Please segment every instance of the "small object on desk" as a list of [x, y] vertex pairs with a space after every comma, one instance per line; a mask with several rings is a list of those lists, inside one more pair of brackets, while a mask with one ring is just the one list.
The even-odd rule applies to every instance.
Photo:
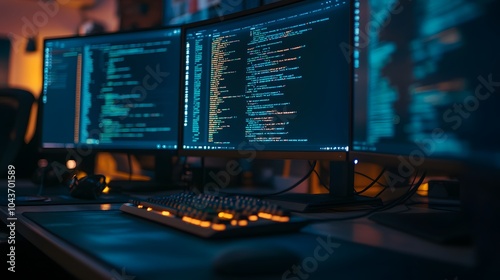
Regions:
[[196, 194], [192, 192], [184, 192], [169, 195], [153, 197], [142, 200], [134, 200], [121, 206], [119, 210], [130, 214], [166, 225], [173, 228], [205, 238], [214, 238], [248, 236], [296, 231], [306, 225], [308, 220], [291, 214], [275, 204], [249, 196], [220, 196], [205, 194]]
[[71, 196], [76, 198], [89, 199], [97, 199], [102, 193], [102, 192], [106, 186], [106, 176], [98, 174], [96, 175], [92, 175], [86, 176], [78, 180], [75, 174], [69, 184], [70, 192]]
[[234, 246], [223, 251], [213, 260], [213, 268], [217, 274], [231, 276], [251, 276], [277, 274], [282, 274], [293, 266], [299, 264], [301, 260], [299, 256], [294, 252], [284, 247], [278, 246]]

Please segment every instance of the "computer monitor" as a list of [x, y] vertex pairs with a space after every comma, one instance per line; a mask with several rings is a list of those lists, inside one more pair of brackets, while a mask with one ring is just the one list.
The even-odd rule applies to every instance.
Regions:
[[55, 151], [70, 154], [97, 152], [101, 151], [112, 152], [171, 154], [176, 152], [178, 147], [179, 117], [179, 79], [182, 29], [178, 27], [165, 28], [126, 32], [109, 33], [97, 35], [50, 38], [44, 40], [43, 55], [43, 90], [41, 96], [40, 131], [40, 147], [45, 152]]
[[354, 44], [351, 50], [354, 54], [354, 106], [353, 155], [364, 160], [403, 167], [408, 171], [422, 169], [434, 170], [451, 176], [462, 175], [467, 166], [478, 163], [500, 169], [500, 131], [495, 127], [500, 100], [497, 90], [500, 74], [498, 70], [500, 41], [497, 28], [499, 21], [493, 12], [499, 5], [494, 1], [460, 1], [460, 4], [444, 1], [391, 1], [355, 0]]
[[[343, 158], [349, 147], [349, 135], [350, 73], [347, 61], [338, 45], [349, 40], [349, 2], [321, 1], [303, 1], [286, 5], [281, 5], [217, 22], [191, 25], [185, 29], [185, 48], [186, 52], [184, 80], [182, 143], [180, 153], [213, 156], [245, 156], [245, 151], [251, 148], [260, 156], [269, 156], [276, 158], [332, 159], [336, 157]], [[322, 40], [327, 33], [329, 40]]]
[[283, 0], [258, 0], [246, 1], [224, 0], [164, 0], [164, 11], [163, 24], [168, 26], [169, 25], [186, 24], [217, 17], [222, 18], [226, 17], [227, 15], [258, 7], [267, 4]]
[[[355, 73], [353, 147], [351, 155], [363, 162], [374, 163], [387, 168], [383, 178], [390, 187], [405, 186], [425, 170], [429, 180], [450, 180], [452, 184], [438, 182], [429, 185], [429, 195], [434, 188], [436, 195], [422, 201], [429, 201], [431, 208], [438, 206], [451, 211], [400, 212], [386, 213], [376, 218], [378, 222], [434, 241], [464, 243], [472, 237], [476, 248], [477, 271], [493, 271], [492, 267], [497, 263], [491, 261], [498, 251], [497, 240], [498, 219], [500, 211], [498, 200], [500, 160], [500, 133], [498, 126], [500, 63], [499, 19], [496, 12], [500, 9], [500, 1], [438, 1], [432, 0], [410, 1], [355, 0], [355, 36], [353, 45]], [[453, 193], [459, 193], [459, 200], [454, 199]], [[417, 202], [418, 195], [411, 197]]]
[[347, 161], [347, 154], [350, 148], [351, 100], [351, 74], [348, 55], [340, 48], [351, 41], [351, 2], [347, 1], [316, 0], [312, 1], [288, 1], [275, 3], [260, 9], [226, 18], [222, 21], [207, 21], [186, 26], [184, 32], [186, 53], [183, 78], [184, 94], [182, 98], [182, 138], [179, 153], [184, 155], [244, 158], [250, 161], [257, 157], [277, 159], [319, 159], [330, 160], [336, 170], [335, 176], [331, 176], [329, 203], [333, 196], [353, 198], [353, 190], [350, 165]]

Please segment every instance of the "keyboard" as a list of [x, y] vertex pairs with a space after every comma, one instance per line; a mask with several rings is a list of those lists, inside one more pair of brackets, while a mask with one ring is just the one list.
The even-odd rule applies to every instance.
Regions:
[[225, 238], [297, 231], [306, 224], [306, 218], [295, 216], [275, 204], [254, 197], [238, 195], [230, 196], [221, 196], [206, 194], [197, 194], [193, 192], [182, 192], [174, 194], [159, 196], [155, 196], [145, 199], [133, 199], [121, 205], [120, 209], [122, 212], [162, 224], [172, 228], [204, 238]]

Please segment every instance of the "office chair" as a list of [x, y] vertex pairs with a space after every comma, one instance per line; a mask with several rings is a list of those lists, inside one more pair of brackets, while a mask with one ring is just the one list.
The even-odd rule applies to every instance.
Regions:
[[15, 88], [0, 88], [0, 162], [1, 174], [5, 175], [9, 164], [13, 164], [18, 154], [25, 143], [24, 140], [30, 117], [32, 106], [35, 100], [35, 99], [32, 93], [26, 90]]

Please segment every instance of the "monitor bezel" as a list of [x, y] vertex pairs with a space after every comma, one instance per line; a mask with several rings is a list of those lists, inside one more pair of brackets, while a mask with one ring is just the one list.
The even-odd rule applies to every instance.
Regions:
[[[263, 159], [291, 159], [314, 160], [347, 161], [349, 158], [349, 151], [304, 151], [282, 150], [265, 150], [259, 149], [259, 144], [253, 145], [254, 149], [251, 149], [252, 145], [247, 145], [248, 149], [236, 150], [215, 150], [193, 149], [185, 149], [183, 146], [183, 139], [184, 135], [183, 130], [182, 121], [179, 122], [180, 127], [178, 153], [180, 156], [193, 157], [209, 157]], [[299, 3], [304, 3], [308, 0], [284, 0], [276, 2], [224, 16], [186, 24], [183, 27], [181, 42], [182, 53], [185, 54], [186, 38], [187, 30], [193, 28], [197, 28], [219, 23], [230, 20], [233, 20], [283, 8]], [[352, 125], [353, 116], [352, 112], [353, 98], [353, 72], [352, 63], [347, 63], [348, 75], [350, 77], [348, 86], [349, 96], [348, 113], [350, 126], [349, 124], [348, 138], [349, 148], [352, 149]], [[184, 108], [184, 91], [180, 88], [180, 103], [179, 118], [181, 121], [184, 117], [182, 108]], [[349, 45], [353, 44], [353, 17], [349, 15]], [[354, 1], [350, 0], [346, 0], [348, 3], [349, 14], [352, 15]], [[182, 69], [185, 69], [185, 59], [181, 60]], [[183, 86], [185, 77], [181, 74], [181, 83]], [[353, 54], [350, 52], [350, 61], [352, 62]]]
[[[99, 152], [125, 153], [129, 153], [145, 155], [160, 155], [173, 156], [178, 154], [178, 148], [159, 149], [151, 147], [152, 148], [138, 147], [119, 147], [115, 148], [107, 146], [94, 145], [81, 143], [73, 146], [61, 147], [48, 147], [44, 146], [43, 137], [43, 133], [45, 124], [43, 122], [44, 107], [42, 98], [43, 96], [43, 84], [45, 80], [45, 71], [42, 71], [42, 86], [41, 95], [37, 102], [38, 106], [37, 115], [37, 135], [35, 138], [37, 141], [37, 148], [39, 152], [49, 154], [59, 154], [63, 153], [72, 154], [79, 154], [94, 155]], [[151, 28], [145, 28], [130, 30], [119, 30], [115, 32], [107, 32], [82, 36], [77, 34], [62, 36], [53, 36], [43, 38], [43, 49], [44, 51], [48, 42], [56, 40], [70, 40], [83, 37], [88, 38], [110, 37], [131, 34], [138, 34], [162, 32], [178, 29], [180, 32], [180, 39], [182, 42], [183, 34], [183, 25], [173, 25]], [[178, 121], [176, 125], [178, 130], [177, 137], [177, 147], [179, 147], [180, 122]], [[42, 52], [42, 69], [43, 69], [46, 57], [45, 51]], [[180, 91], [181, 86], [181, 82], [179, 78], [178, 87]], [[178, 114], [180, 109], [179, 104], [178, 105]]]

